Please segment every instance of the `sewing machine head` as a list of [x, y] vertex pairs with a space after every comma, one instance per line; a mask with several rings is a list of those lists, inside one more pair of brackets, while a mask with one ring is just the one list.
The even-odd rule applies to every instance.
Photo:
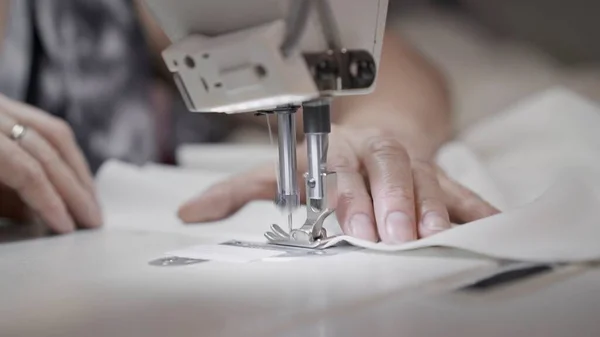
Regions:
[[[302, 242], [311, 247], [317, 242], [325, 239], [321, 223], [335, 208], [335, 173], [326, 171], [328, 136], [330, 132], [330, 102], [337, 96], [367, 94], [374, 89], [386, 20], [388, 0], [213, 0], [209, 1], [179, 0], [144, 0], [173, 44], [163, 52], [163, 57], [189, 110], [193, 112], [232, 113], [254, 112], [275, 113], [278, 119], [279, 168], [277, 205], [289, 214], [300, 205], [296, 174], [296, 128], [293, 113], [302, 106], [309, 167], [305, 177], [306, 194], [309, 211], [301, 233], [292, 229], [286, 234], [276, 233], [296, 243]], [[277, 240], [282, 245], [287, 240]]]
[[146, 0], [147, 5], [173, 44], [163, 52], [164, 61], [175, 78], [190, 111], [234, 113], [273, 109], [278, 106], [292, 104], [297, 105], [323, 97], [367, 93], [373, 90], [387, 11], [387, 0], [222, 0], [202, 1], [180, 0], [172, 1]]

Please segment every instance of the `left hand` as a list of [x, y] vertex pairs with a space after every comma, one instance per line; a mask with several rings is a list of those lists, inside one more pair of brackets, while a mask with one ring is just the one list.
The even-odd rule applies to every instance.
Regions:
[[[328, 169], [338, 173], [338, 206], [336, 210], [337, 217], [344, 233], [361, 239], [396, 244], [426, 237], [450, 228], [452, 222], [465, 223], [496, 214], [497, 210], [474, 193], [451, 179], [429, 159], [411, 158], [397, 135], [376, 129], [363, 130], [337, 126], [332, 128], [329, 140], [330, 145], [329, 152]], [[215, 221], [229, 216], [251, 201], [261, 199], [274, 200], [277, 186], [273, 164], [269, 164], [214, 185], [201, 195], [182, 206], [179, 211], [179, 217], [186, 223]], [[303, 182], [301, 175], [307, 168], [306, 151], [301, 151], [298, 158], [299, 181]]]

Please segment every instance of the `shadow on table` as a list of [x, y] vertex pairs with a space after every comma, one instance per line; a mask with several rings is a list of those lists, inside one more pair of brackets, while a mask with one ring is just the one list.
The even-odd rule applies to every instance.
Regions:
[[47, 227], [40, 223], [33, 222], [23, 223], [16, 223], [12, 221], [0, 218], [0, 244], [29, 240], [50, 236], [52, 233]]

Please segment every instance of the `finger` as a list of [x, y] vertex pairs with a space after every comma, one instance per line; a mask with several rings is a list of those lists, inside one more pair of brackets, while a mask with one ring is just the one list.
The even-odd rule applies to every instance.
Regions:
[[330, 168], [337, 174], [338, 199], [336, 212], [338, 220], [344, 233], [360, 239], [376, 242], [379, 238], [377, 231], [373, 208], [373, 202], [369, 194], [363, 177], [358, 171], [358, 165], [353, 165], [347, 156], [335, 156], [330, 161]]
[[[63, 160], [51, 145], [33, 129], [29, 128], [18, 144], [33, 157], [42, 167], [46, 173], [47, 177], [63, 200], [76, 222], [83, 227], [92, 228], [99, 227], [102, 223], [101, 212], [95, 198], [82, 184], [73, 171]], [[0, 116], [0, 132], [8, 135], [13, 126], [18, 122], [7, 116]]]
[[384, 137], [375, 137], [365, 142], [361, 151], [370, 184], [371, 192], [379, 235], [383, 242], [393, 244], [415, 240], [417, 237], [413, 183], [409, 157], [399, 142], [392, 138]]
[[95, 228], [102, 225], [102, 218], [99, 206], [94, 197], [83, 185], [76, 176], [72, 169], [68, 166], [48, 142], [33, 130], [28, 130], [26, 135], [21, 139], [21, 146], [40, 163], [46, 174], [49, 180], [63, 200], [67, 208], [77, 224], [86, 228]]
[[88, 164], [76, 141], [72, 131], [67, 123], [35, 108], [31, 106], [12, 100], [0, 95], [0, 108], [9, 116], [20, 123], [35, 129], [57, 149], [59, 154], [64, 160], [74, 171], [77, 177], [86, 188], [91, 193], [95, 196], [95, 190], [93, 177]]
[[438, 170], [438, 180], [444, 193], [445, 200], [450, 216], [450, 220], [454, 223], [461, 224], [471, 222], [500, 213], [499, 210], [492, 206], [478, 195], [450, 178], [440, 170]]
[[17, 191], [23, 201], [29, 205], [34, 211], [38, 213], [47, 225], [52, 229], [60, 233], [66, 233], [74, 230], [75, 226], [73, 221], [69, 214], [65, 205], [57, 192], [49, 181], [42, 167], [27, 152], [23, 150], [13, 141], [8, 138], [4, 135], [0, 133], [0, 182]]
[[426, 237], [448, 229], [451, 227], [448, 211], [444, 202], [444, 194], [439, 184], [436, 172], [430, 164], [422, 162], [413, 162], [413, 176], [415, 187], [416, 209], [417, 209], [419, 237]]
[[211, 187], [203, 193], [182, 205], [178, 211], [178, 215], [181, 220], [186, 223], [194, 223], [207, 222], [219, 220], [232, 215], [249, 202], [255, 200], [274, 200], [277, 185], [272, 165], [268, 165], [238, 176], [232, 178]]

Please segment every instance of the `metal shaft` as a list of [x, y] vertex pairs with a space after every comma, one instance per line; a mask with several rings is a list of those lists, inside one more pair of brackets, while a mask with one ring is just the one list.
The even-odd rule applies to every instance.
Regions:
[[308, 197], [312, 199], [322, 199], [325, 193], [322, 180], [321, 175], [326, 169], [328, 139], [328, 135], [324, 133], [311, 133], [306, 134], [308, 165]]
[[311, 200], [322, 200], [326, 192], [323, 179], [323, 175], [326, 171], [328, 142], [328, 135], [331, 131], [330, 114], [330, 105], [327, 100], [305, 103], [303, 110], [303, 117], [304, 131], [306, 136], [308, 165], [308, 170], [306, 179], [307, 191], [307, 197]]
[[278, 128], [279, 169], [278, 172], [279, 177], [278, 196], [276, 202], [279, 208], [286, 212], [290, 213], [299, 207], [300, 201], [299, 191], [297, 179], [296, 139], [296, 130], [294, 110], [277, 112]]

